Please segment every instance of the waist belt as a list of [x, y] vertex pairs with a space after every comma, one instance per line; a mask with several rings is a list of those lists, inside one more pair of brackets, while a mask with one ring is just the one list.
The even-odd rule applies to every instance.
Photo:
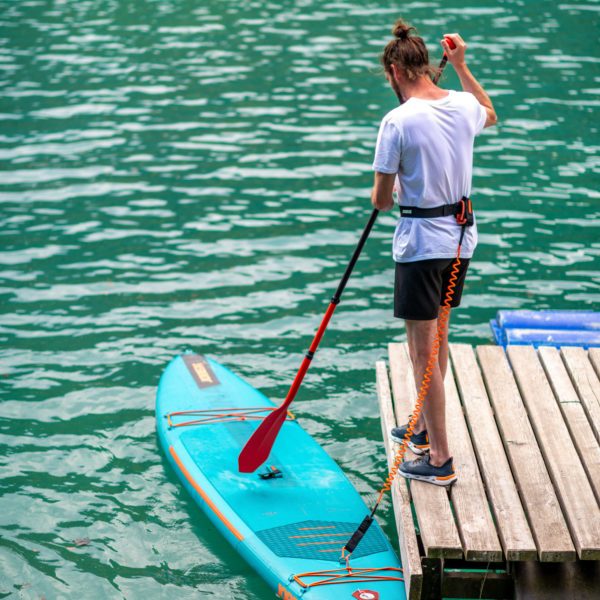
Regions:
[[464, 196], [459, 202], [452, 204], [447, 204], [430, 208], [422, 208], [411, 206], [399, 206], [401, 217], [420, 218], [436, 218], [448, 216], [455, 216], [456, 220], [459, 225], [470, 226], [474, 224], [474, 215], [471, 200]]

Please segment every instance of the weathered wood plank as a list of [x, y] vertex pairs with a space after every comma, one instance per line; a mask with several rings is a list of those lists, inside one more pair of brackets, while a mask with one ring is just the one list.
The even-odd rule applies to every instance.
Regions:
[[600, 443], [600, 381], [584, 349], [579, 347], [563, 347], [561, 350], [561, 355], [584, 408], [597, 441]]
[[458, 479], [452, 486], [450, 492], [466, 560], [498, 562], [502, 560], [502, 550], [491, 514], [471, 441], [465, 421], [451, 366], [449, 365], [445, 380], [446, 404], [446, 420], [450, 451], [453, 457]]
[[[448, 495], [445, 489], [422, 482], [413, 480], [410, 484], [410, 492], [412, 496], [418, 521], [421, 539], [427, 558], [462, 558], [463, 554], [461, 542], [450, 506]], [[416, 388], [406, 344], [389, 344], [390, 373], [395, 407], [396, 419], [399, 424], [406, 423], [416, 398]], [[413, 459], [414, 455], [407, 449], [406, 458]]]
[[512, 373], [503, 349], [497, 346], [479, 346], [476, 352], [491, 403], [494, 409], [496, 421], [531, 528], [538, 550], [539, 560], [545, 562], [562, 562], [576, 560], [575, 550], [554, 489]]
[[[600, 447], [594, 435], [582, 405], [564, 364], [557, 349], [553, 347], [539, 347], [538, 354], [555, 395], [567, 426], [571, 434], [571, 438], [577, 451], [597, 501], [600, 501]], [[588, 361], [584, 351], [582, 359]]]
[[[392, 500], [399, 540], [400, 552], [407, 595], [408, 600], [420, 600], [423, 578], [419, 549], [412, 514], [408, 489], [405, 480], [398, 476], [391, 487]], [[380, 410], [382, 430], [387, 459], [388, 469], [393, 466], [395, 452], [393, 443], [389, 437], [389, 432], [396, 424], [387, 369], [384, 361], [377, 361], [376, 368], [377, 392]]]
[[600, 348], [590, 348], [588, 352], [590, 361], [591, 362], [598, 377], [600, 377]]
[[584, 560], [600, 560], [600, 510], [551, 388], [535, 350], [529, 346], [510, 346], [507, 351], [511, 364], [549, 473], [554, 484], [579, 557]]
[[519, 496], [496, 424], [473, 349], [469, 344], [450, 344], [450, 352], [455, 374], [473, 443], [496, 523], [497, 530], [503, 547], [506, 559], [510, 561], [525, 560], [534, 560], [537, 556], [537, 550]]

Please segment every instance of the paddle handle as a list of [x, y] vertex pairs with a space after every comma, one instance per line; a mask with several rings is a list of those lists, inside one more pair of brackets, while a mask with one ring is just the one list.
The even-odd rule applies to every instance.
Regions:
[[280, 407], [286, 409], [291, 404], [295, 397], [314, 356], [321, 340], [337, 306], [340, 302], [343, 292], [375, 222], [379, 212], [379, 209], [374, 209], [364, 229], [350, 261], [323, 318], [321, 323], [303, 360], [284, 402]]
[[[446, 65], [448, 60], [447, 54], [444, 52], [443, 56], [440, 63], [436, 74], [433, 79], [433, 84], [437, 84]], [[446, 36], [445, 35], [445, 39], [451, 49], [453, 49], [456, 47], [453, 41], [450, 37]]]

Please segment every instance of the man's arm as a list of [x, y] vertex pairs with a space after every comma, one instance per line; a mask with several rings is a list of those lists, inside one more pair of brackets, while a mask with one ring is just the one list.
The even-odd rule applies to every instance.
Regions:
[[472, 93], [478, 101], [486, 110], [487, 116], [484, 128], [497, 124], [497, 116], [490, 98], [468, 68], [465, 61], [465, 54], [467, 45], [458, 33], [444, 35], [454, 42], [455, 48], [451, 49], [446, 39], [441, 40], [441, 44], [448, 58], [448, 60], [453, 66], [460, 80], [463, 90]]
[[387, 211], [393, 208], [394, 203], [392, 193], [394, 188], [395, 174], [387, 174], [379, 172], [375, 172], [374, 184], [371, 196], [372, 206], [382, 211]]

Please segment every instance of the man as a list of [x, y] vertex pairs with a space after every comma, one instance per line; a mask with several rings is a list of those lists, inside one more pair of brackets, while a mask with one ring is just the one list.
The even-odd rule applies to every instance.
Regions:
[[[388, 211], [394, 207], [393, 192], [395, 188], [401, 206], [418, 207], [417, 213], [434, 214], [423, 210], [456, 203], [470, 196], [474, 137], [497, 121], [492, 102], [465, 63], [466, 44], [457, 33], [445, 35], [441, 44], [462, 85], [463, 92], [442, 90], [432, 82], [427, 49], [422, 39], [414, 34], [415, 30], [400, 20], [392, 29], [396, 39], [388, 43], [381, 58], [387, 80], [398, 97], [401, 105], [385, 115], [380, 128], [373, 166], [375, 176], [372, 198], [373, 207]], [[461, 231], [454, 214], [433, 218], [401, 217], [394, 233], [393, 254], [396, 263], [394, 305], [394, 316], [405, 319], [408, 343], [417, 389], [421, 387], [425, 370], [437, 334], [439, 309], [446, 293]], [[441, 332], [439, 353], [432, 370], [430, 387], [408, 444], [420, 458], [402, 463], [399, 473], [404, 477], [423, 480], [439, 485], [450, 485], [456, 478], [448, 446], [445, 422], [445, 396], [443, 383], [448, 361], [448, 324]], [[464, 230], [459, 271], [451, 307], [459, 306], [468, 264], [477, 242], [476, 225]], [[408, 428], [404, 425], [391, 431], [394, 441], [402, 442]]]

